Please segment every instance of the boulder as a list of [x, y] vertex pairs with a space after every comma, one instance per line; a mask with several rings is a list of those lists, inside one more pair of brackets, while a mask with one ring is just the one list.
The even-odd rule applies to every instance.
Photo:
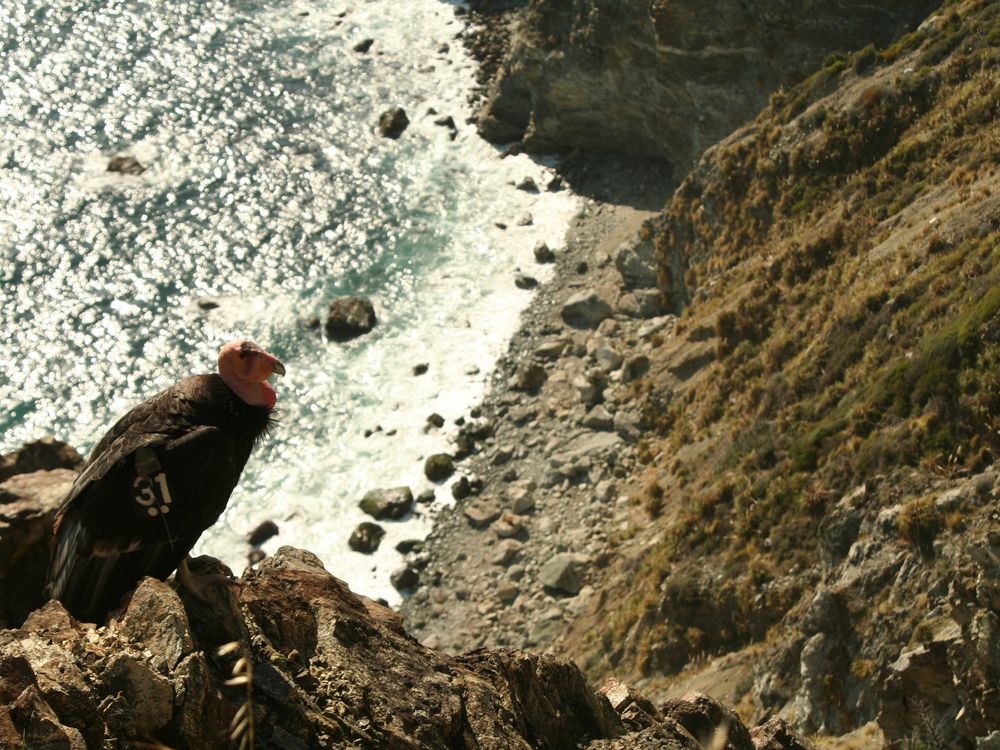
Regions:
[[325, 325], [326, 336], [329, 340], [341, 342], [350, 340], [371, 331], [375, 327], [377, 321], [373, 305], [367, 298], [355, 296], [348, 296], [335, 299], [330, 304]]
[[750, 730], [750, 734], [755, 750], [810, 750], [810, 746], [798, 735], [794, 731], [788, 722], [778, 717], [773, 717], [765, 723]]
[[419, 583], [419, 572], [411, 565], [407, 564], [397, 569], [390, 574], [390, 581], [394, 588], [398, 590], [407, 590], [415, 588]]
[[577, 595], [583, 586], [584, 576], [584, 560], [575, 554], [561, 553], [552, 557], [543, 565], [539, 574], [539, 580], [546, 588], [572, 595]]
[[0, 484], [15, 475], [57, 469], [67, 469], [80, 470], [83, 460], [79, 453], [71, 446], [50, 436], [46, 436], [38, 440], [26, 443], [19, 449], [0, 456]]
[[252, 546], [257, 547], [279, 534], [279, 529], [276, 523], [270, 519], [261, 523], [248, 534], [247, 541]]
[[363, 54], [366, 54], [370, 49], [374, 43], [375, 40], [371, 38], [365, 38], [354, 45], [352, 48], [353, 51]]
[[654, 245], [651, 231], [648, 239], [624, 244], [617, 251], [615, 257], [615, 266], [622, 278], [624, 287], [631, 290], [657, 287], [657, 274]]
[[556, 258], [555, 254], [551, 248], [544, 241], [540, 240], [536, 243], [533, 252], [535, 261], [541, 264], [546, 264], [555, 262]]
[[413, 496], [411, 490], [407, 487], [396, 487], [398, 488], [377, 489], [367, 492], [361, 501], [360, 506], [363, 511], [377, 520], [389, 519], [398, 520], [409, 512], [413, 503]]
[[480, 500], [472, 503], [463, 509], [463, 513], [473, 527], [481, 529], [485, 528], [499, 518], [502, 512], [501, 507], [495, 501], [489, 500]]
[[627, 383], [639, 379], [649, 371], [650, 365], [649, 357], [639, 354], [630, 357], [625, 360], [622, 369], [622, 382]]
[[520, 289], [529, 290], [536, 288], [539, 283], [536, 278], [520, 273], [516, 273], [514, 280], [515, 286]]
[[347, 543], [351, 549], [363, 553], [371, 553], [377, 550], [385, 534], [385, 530], [377, 524], [365, 521], [360, 523], [351, 534]]
[[[704, 747], [718, 747], [722, 750], [755, 750], [750, 734], [735, 712], [707, 695], [696, 691], [690, 691], [680, 698], [670, 698], [659, 708], [662, 715], [675, 721], [687, 730]], [[725, 738], [725, 744], [719, 744], [714, 740], [718, 734]]]
[[377, 128], [377, 132], [382, 136], [387, 138], [396, 139], [405, 131], [409, 124], [409, 120], [404, 110], [397, 106], [385, 111], [380, 116]]
[[133, 176], [137, 176], [143, 173], [147, 169], [134, 156], [128, 155], [118, 155], [110, 158], [107, 167], [107, 171], [109, 172]]
[[595, 328], [604, 320], [612, 316], [612, 307], [593, 290], [578, 292], [568, 299], [561, 309], [561, 316], [564, 322], [571, 327], [584, 329]]
[[4, 624], [17, 625], [34, 609], [42, 605], [46, 599], [41, 592], [48, 565], [49, 547], [55, 515], [78, 473], [69, 468], [13, 475], [0, 485], [0, 596], [0, 627]]
[[519, 366], [511, 382], [513, 388], [520, 391], [534, 392], [541, 388], [547, 380], [547, 373], [544, 366], [538, 363], [532, 362], [523, 362]]
[[601, 405], [595, 406], [587, 413], [582, 422], [583, 426], [589, 429], [603, 431], [612, 429], [614, 424], [612, 415]]
[[433, 482], [437, 482], [446, 480], [454, 473], [455, 469], [453, 458], [448, 454], [441, 453], [431, 455], [426, 459], [424, 467], [424, 472], [427, 479]]

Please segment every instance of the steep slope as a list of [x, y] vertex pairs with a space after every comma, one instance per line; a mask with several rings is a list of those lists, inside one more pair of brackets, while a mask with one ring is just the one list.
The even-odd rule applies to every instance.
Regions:
[[937, 3], [900, 1], [881, 3], [859, 0], [813, 3], [805, 13], [801, 3], [778, 0], [699, 2], [691, 0], [532, 0], [515, 25], [508, 50], [480, 119], [480, 132], [490, 140], [509, 141], [523, 138], [527, 148], [541, 152], [579, 148], [664, 158], [687, 171], [704, 150], [753, 116], [775, 88], [801, 80], [834, 50], [859, 48], [871, 42], [885, 44], [924, 18]]
[[946, 747], [971, 747], [1000, 722], [1000, 700], [990, 688], [1000, 673], [1000, 659], [983, 638], [1000, 624], [1000, 602], [989, 579], [997, 573], [996, 473], [990, 470], [1000, 452], [1000, 58], [1000, 5], [974, 0], [950, 3], [895, 45], [831, 58], [827, 66], [793, 89], [778, 92], [753, 122], [708, 151], [646, 234], [657, 246], [662, 291], [682, 314], [673, 336], [664, 340], [642, 385], [646, 425], [653, 433], [642, 448], [647, 467], [635, 481], [635, 521], [619, 540], [626, 585], [580, 621], [563, 646], [587, 654], [592, 673], [627, 667], [663, 686], [692, 660], [757, 643], [753, 697], [758, 713], [780, 712], [808, 731], [842, 732], [877, 717], [890, 745], [938, 735]]

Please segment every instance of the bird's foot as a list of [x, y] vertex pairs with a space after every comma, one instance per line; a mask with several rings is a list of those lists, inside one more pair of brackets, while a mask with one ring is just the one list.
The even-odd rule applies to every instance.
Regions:
[[179, 585], [186, 589], [196, 598], [205, 604], [213, 604], [212, 589], [221, 584], [232, 585], [237, 583], [233, 578], [217, 573], [194, 573], [190, 568], [187, 562], [191, 559], [188, 555], [181, 562], [177, 569], [176, 577]]

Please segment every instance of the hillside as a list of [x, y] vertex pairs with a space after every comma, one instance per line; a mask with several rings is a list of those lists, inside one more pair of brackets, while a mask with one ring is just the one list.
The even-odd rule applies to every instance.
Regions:
[[680, 315], [674, 334], [658, 346], [649, 375], [636, 387], [650, 433], [639, 446], [644, 468], [633, 476], [634, 521], [622, 538], [621, 576], [602, 608], [579, 621], [563, 646], [586, 653], [592, 675], [624, 668], [666, 686], [691, 660], [752, 647], [754, 712], [781, 712], [805, 730], [840, 734], [877, 717], [890, 745], [938, 734], [944, 747], [968, 747], [1000, 724], [1000, 701], [994, 692], [1000, 661], [982, 639], [1000, 624], [994, 580], [997, 572], [996, 474], [991, 469], [1000, 450], [1000, 173], [1000, 83], [1000, 6], [974, 1], [950, 3], [892, 46], [828, 57], [826, 66], [796, 87], [778, 91], [755, 120], [708, 151], [644, 234], [656, 247], [661, 291]]

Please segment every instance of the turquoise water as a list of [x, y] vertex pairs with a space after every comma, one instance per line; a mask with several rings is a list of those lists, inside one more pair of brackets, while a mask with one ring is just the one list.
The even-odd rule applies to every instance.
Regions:
[[[6, 31], [0, 60], [0, 310], [0, 451], [49, 433], [87, 450], [122, 411], [183, 376], [213, 370], [217, 348], [229, 338], [250, 337], [284, 359], [289, 375], [278, 384], [281, 429], [252, 459], [224, 518], [199, 546], [241, 570], [246, 551], [242, 535], [268, 517], [282, 527], [277, 543], [309, 547], [358, 589], [393, 598], [386, 579], [396, 557], [393, 542], [426, 532], [428, 518], [392, 526], [380, 552], [368, 558], [346, 550], [346, 538], [361, 517], [355, 503], [369, 487], [408, 483], [420, 490], [420, 458], [447, 446], [446, 433], [423, 435], [424, 419], [434, 410], [452, 421], [473, 402], [528, 296], [510, 283], [515, 266], [527, 267], [537, 238], [557, 244], [575, 205], [570, 196], [524, 194], [509, 183], [529, 174], [543, 180], [543, 168], [522, 158], [502, 160], [464, 124], [473, 65], [463, 56], [451, 5], [430, 0], [399, 3], [136, 2], [55, 2], [17, 0], [0, 5], [0, 24]], [[329, 344], [303, 323], [343, 292], [371, 296], [381, 320], [374, 334], [346, 345]], [[397, 142], [373, 133], [379, 112], [398, 103], [413, 123]], [[133, 154], [147, 169], [137, 177], [106, 172], [108, 156]], [[455, 141], [433, 119], [451, 114], [461, 129]], [[366, 56], [351, 49], [366, 36], [377, 40]], [[513, 226], [525, 210], [534, 213], [533, 227]], [[416, 379], [411, 367], [424, 361], [431, 369]], [[377, 424], [385, 431], [366, 440], [361, 433]], [[220, 306], [206, 311], [197, 304], [208, 297]]]

